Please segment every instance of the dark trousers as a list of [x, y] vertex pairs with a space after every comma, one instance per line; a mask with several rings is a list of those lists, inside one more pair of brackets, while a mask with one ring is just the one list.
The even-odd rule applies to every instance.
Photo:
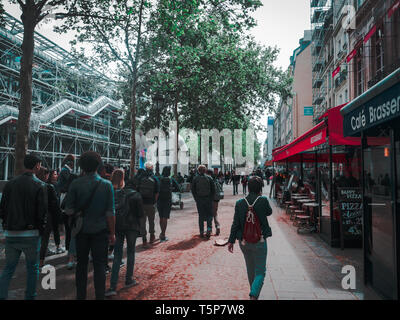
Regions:
[[87, 283], [88, 269], [89, 251], [93, 259], [94, 275], [94, 283], [96, 300], [104, 300], [106, 277], [106, 268], [108, 256], [108, 232], [105, 230], [95, 234], [85, 234], [79, 233], [76, 237], [77, 267], [76, 265], [76, 278], [77, 300], [86, 300]]
[[63, 220], [65, 228], [65, 247], [68, 252], [71, 240], [71, 230], [69, 224], [69, 217], [67, 215], [63, 214]]
[[233, 186], [233, 195], [237, 195], [238, 193], [238, 184], [234, 183]]
[[243, 185], [243, 194], [246, 194], [247, 192], [247, 185], [243, 184], [242, 187]]
[[53, 233], [56, 246], [60, 246], [60, 237], [58, 221], [58, 217], [54, 214], [49, 214], [47, 223], [44, 232], [42, 236], [42, 239], [40, 251], [40, 260], [44, 260], [48, 246], [50, 235], [53, 230]]
[[125, 284], [134, 279], [133, 278], [134, 267], [135, 259], [135, 252], [136, 240], [139, 235], [139, 231], [133, 230], [130, 230], [122, 232], [116, 234], [116, 240], [114, 250], [114, 257], [113, 264], [111, 272], [110, 284], [110, 288], [115, 290], [117, 286], [120, 268], [121, 263], [123, 256], [123, 250], [124, 240], [126, 237], [127, 243], [127, 263], [125, 279]]
[[202, 199], [200, 198], [196, 199], [196, 204], [199, 215], [199, 230], [201, 234], [204, 232], [204, 221], [206, 221], [207, 225], [207, 231], [211, 232], [212, 228], [213, 212], [213, 200], [209, 198], [204, 198]]

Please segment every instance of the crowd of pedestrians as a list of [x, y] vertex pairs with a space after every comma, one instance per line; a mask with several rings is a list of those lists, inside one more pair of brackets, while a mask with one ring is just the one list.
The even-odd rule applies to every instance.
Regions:
[[[155, 215], [157, 210], [159, 215], [160, 231], [159, 238], [160, 242], [168, 241], [167, 227], [171, 211], [173, 190], [181, 190], [181, 185], [186, 179], [180, 173], [171, 178], [171, 167], [164, 167], [161, 175], [154, 175], [153, 164], [149, 162], [130, 179], [126, 170], [104, 165], [98, 153], [90, 151], [82, 154], [77, 161], [73, 155], [67, 155], [62, 162], [62, 167], [59, 172], [42, 167], [42, 160], [34, 154], [27, 155], [24, 160], [25, 172], [7, 183], [4, 188], [0, 206], [0, 214], [6, 239], [6, 265], [0, 276], [0, 299], [7, 299], [9, 286], [22, 252], [26, 256], [27, 279], [25, 299], [34, 299], [36, 295], [36, 287], [39, 271], [44, 265], [46, 256], [55, 253], [59, 254], [67, 251], [67, 269], [75, 269], [76, 299], [81, 300], [86, 299], [89, 261], [93, 263], [93, 277], [96, 299], [101, 300], [106, 297], [116, 295], [125, 241], [127, 261], [126, 266], [125, 287], [130, 287], [138, 284], [134, 278], [135, 250], [137, 238], [141, 237], [143, 248], [155, 242]], [[197, 206], [199, 231], [200, 237], [209, 239], [212, 233], [214, 223], [216, 236], [221, 233], [221, 227], [218, 217], [219, 202], [224, 198], [223, 183], [234, 183], [234, 195], [238, 193], [237, 186], [242, 183], [245, 196], [249, 186], [249, 194], [245, 199], [236, 203], [234, 219], [229, 240], [229, 250], [233, 251], [233, 244], [236, 239], [242, 241], [243, 229], [246, 218], [246, 208], [253, 207], [261, 222], [263, 242], [257, 244], [249, 243], [240, 245], [246, 261], [251, 289], [250, 297], [257, 298], [265, 276], [266, 244], [265, 240], [270, 234], [266, 217], [272, 213], [267, 198], [261, 196], [263, 182], [256, 171], [249, 175], [238, 175], [233, 171], [229, 173], [229, 178], [220, 172], [216, 174], [201, 164], [186, 180], [190, 182], [192, 194]], [[57, 252], [51, 252], [48, 248], [50, 234], [53, 233]], [[60, 222], [64, 225], [65, 249], [61, 247]], [[106, 291], [106, 273], [111, 271], [109, 287]], [[75, 174], [75, 163], [79, 164], [80, 174]], [[113, 260], [112, 267], [107, 266], [109, 258]]]

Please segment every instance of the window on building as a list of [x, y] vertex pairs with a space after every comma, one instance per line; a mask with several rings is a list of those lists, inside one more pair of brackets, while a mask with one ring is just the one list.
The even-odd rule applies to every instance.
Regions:
[[[379, 78], [382, 77], [384, 69], [384, 30], [382, 22], [381, 24], [377, 26], [377, 28], [376, 32], [374, 36], [373, 46], [374, 56], [374, 66], [373, 70], [375, 71], [375, 75]], [[376, 79], [379, 80], [381, 79]]]
[[355, 84], [355, 91], [357, 96], [362, 94], [364, 91], [364, 74], [363, 53], [363, 48], [362, 46], [357, 50], [357, 54], [355, 60], [355, 75], [356, 79]]
[[393, 36], [394, 41], [393, 42], [393, 60], [395, 65], [393, 69], [395, 69], [400, 66], [400, 10], [396, 10], [395, 14], [392, 16]]

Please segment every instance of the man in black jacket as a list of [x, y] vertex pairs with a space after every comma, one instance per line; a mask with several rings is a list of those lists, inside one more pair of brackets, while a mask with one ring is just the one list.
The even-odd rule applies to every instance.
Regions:
[[36, 287], [39, 274], [39, 259], [40, 241], [46, 222], [48, 206], [46, 185], [39, 180], [35, 175], [40, 169], [41, 165], [41, 159], [34, 155], [27, 155], [24, 160], [25, 172], [21, 175], [8, 182], [5, 186], [0, 205], [0, 214], [5, 232], [6, 242], [6, 265], [0, 277], [0, 299], [7, 299], [10, 281], [13, 276], [21, 254], [23, 252], [25, 256], [27, 268], [27, 284], [25, 295], [25, 300], [33, 300], [36, 296]]
[[203, 165], [198, 166], [198, 175], [193, 179], [192, 188], [192, 193], [195, 200], [199, 216], [199, 225], [200, 237], [203, 238], [204, 236], [204, 221], [208, 222], [207, 223], [207, 231], [206, 236], [208, 239], [211, 235], [212, 230], [213, 208], [213, 201], [215, 193], [215, 185], [211, 177], [205, 175], [206, 171], [206, 167]]

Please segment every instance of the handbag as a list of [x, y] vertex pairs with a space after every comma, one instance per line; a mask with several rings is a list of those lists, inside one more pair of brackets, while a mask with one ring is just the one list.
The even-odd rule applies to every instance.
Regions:
[[71, 218], [70, 224], [71, 232], [71, 236], [74, 237], [81, 231], [83, 225], [83, 221], [84, 213], [88, 208], [89, 207], [101, 181], [98, 181], [88, 200]]

